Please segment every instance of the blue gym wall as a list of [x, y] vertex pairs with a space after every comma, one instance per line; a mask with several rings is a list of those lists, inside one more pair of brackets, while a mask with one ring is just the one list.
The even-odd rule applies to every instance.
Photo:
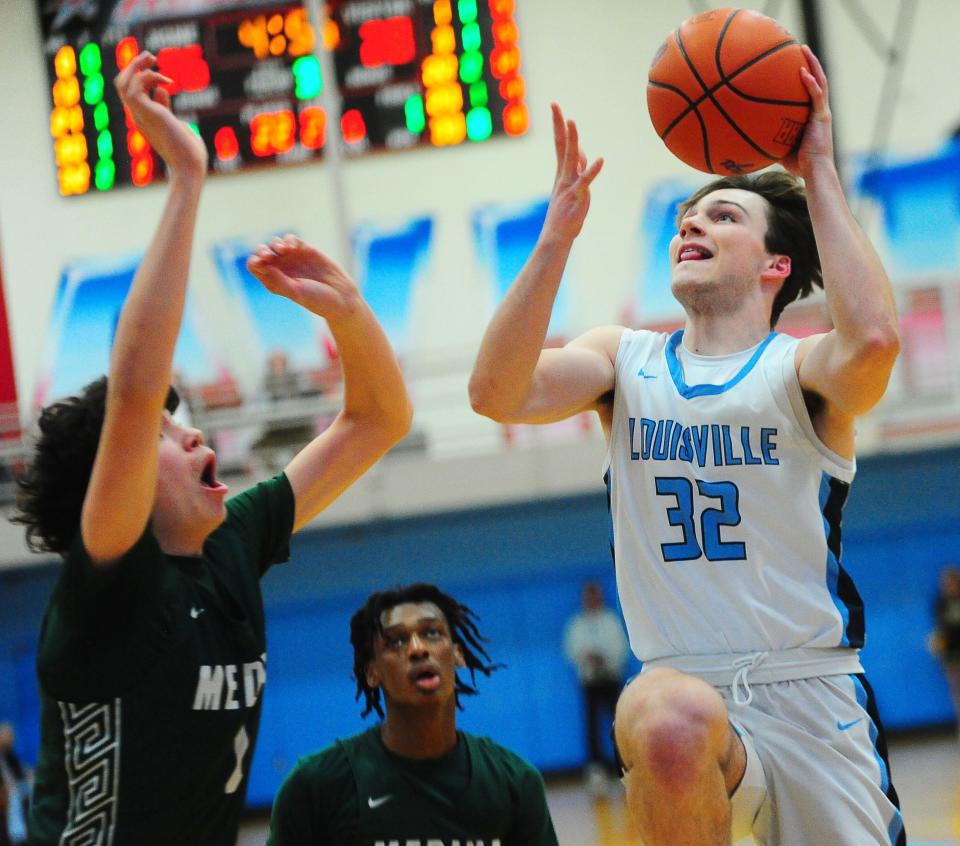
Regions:
[[[269, 675], [259, 742], [251, 774], [248, 798], [251, 806], [269, 805], [281, 779], [300, 755], [362, 728], [352, 675], [347, 620], [371, 590], [413, 580], [434, 581], [478, 611], [492, 658], [507, 665], [488, 679], [479, 678], [480, 696], [466, 699], [460, 725], [469, 730], [488, 734], [520, 752], [546, 772], [578, 766], [586, 758], [576, 677], [561, 653], [563, 622], [578, 608], [581, 582], [598, 576], [614, 597], [605, 495], [598, 494], [305, 533], [295, 538], [291, 563], [273, 569], [264, 582], [269, 628]], [[939, 567], [960, 555], [960, 448], [863, 459], [844, 517], [844, 561], [861, 591], [867, 608], [868, 644], [863, 656], [888, 728], [905, 729], [949, 722], [951, 715], [945, 681], [925, 646]], [[57, 570], [52, 566], [0, 572], [0, 717], [14, 720], [24, 758], [35, 759], [38, 703], [33, 670], [36, 630]]]

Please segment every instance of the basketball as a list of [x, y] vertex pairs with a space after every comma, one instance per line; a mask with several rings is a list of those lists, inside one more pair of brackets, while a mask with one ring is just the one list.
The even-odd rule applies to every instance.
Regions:
[[798, 41], [775, 20], [755, 11], [723, 8], [693, 15], [670, 34], [655, 55], [650, 68], [647, 89], [647, 103], [653, 126], [670, 151], [685, 163], [701, 171], [725, 175], [747, 173], [761, 169], [788, 155], [799, 141], [810, 111], [810, 99], [799, 70], [807, 65]]

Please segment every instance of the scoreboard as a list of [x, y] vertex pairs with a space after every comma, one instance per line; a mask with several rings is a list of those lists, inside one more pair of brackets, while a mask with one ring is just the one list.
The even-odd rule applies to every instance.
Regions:
[[[50, 127], [60, 193], [66, 196], [108, 191], [122, 185], [146, 186], [162, 176], [163, 164], [126, 112], [113, 87], [113, 78], [143, 49], [157, 55], [157, 69], [174, 81], [169, 87], [174, 112], [189, 123], [206, 142], [212, 171], [225, 173], [256, 164], [288, 164], [320, 157], [330, 137], [339, 137], [346, 155], [423, 146], [436, 147], [483, 142], [498, 135], [519, 136], [526, 132], [529, 122], [514, 0], [327, 0], [325, 30], [317, 34], [302, 3], [255, 0], [83, 0], [37, 0], [51, 95]], [[324, 106], [324, 85], [334, 84], [342, 99], [339, 126], [329, 127]], [[325, 80], [316, 49], [331, 51], [336, 80]]]

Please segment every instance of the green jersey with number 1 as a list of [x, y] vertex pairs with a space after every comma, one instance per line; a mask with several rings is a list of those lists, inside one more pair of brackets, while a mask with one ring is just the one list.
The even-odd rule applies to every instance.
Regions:
[[164, 555], [149, 528], [118, 564], [100, 571], [92, 566], [79, 535], [68, 555], [46, 611], [39, 643], [38, 666], [42, 702], [41, 743], [30, 823], [31, 846], [172, 846], [234, 846], [259, 721], [262, 691], [266, 678], [265, 625], [259, 579], [272, 564], [287, 560], [294, 512], [293, 492], [283, 473], [229, 501], [226, 521], [207, 540], [200, 558]]

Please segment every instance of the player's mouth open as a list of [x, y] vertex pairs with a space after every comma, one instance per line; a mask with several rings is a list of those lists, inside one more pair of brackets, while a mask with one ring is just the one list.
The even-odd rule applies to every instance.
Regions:
[[437, 689], [440, 683], [440, 676], [435, 670], [427, 668], [416, 672], [413, 676], [414, 683], [419, 689], [430, 691]]
[[691, 261], [697, 261], [712, 258], [712, 253], [705, 248], [694, 244], [688, 244], [681, 247], [678, 256], [678, 262]]
[[211, 455], [204, 465], [200, 478], [201, 485], [205, 488], [214, 491], [223, 492], [227, 490], [227, 486], [216, 478], [216, 460], [214, 455]]

